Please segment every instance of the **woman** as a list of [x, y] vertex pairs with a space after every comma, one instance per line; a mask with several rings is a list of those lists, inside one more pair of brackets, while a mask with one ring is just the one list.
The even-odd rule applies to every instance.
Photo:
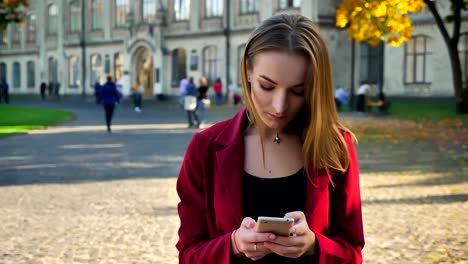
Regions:
[[118, 104], [120, 100], [120, 95], [118, 91], [111, 75], [107, 75], [107, 82], [100, 88], [99, 93], [99, 101], [102, 102], [103, 106], [104, 106], [106, 123], [108, 132], [111, 133], [111, 125], [113, 117], [114, 110], [115, 108], [115, 104]]
[[221, 105], [223, 103], [222, 92], [222, 83], [220, 78], [217, 78], [213, 85], [213, 89], [215, 94], [215, 101], [217, 105]]
[[[314, 24], [304, 16], [283, 14], [269, 18], [253, 31], [247, 43], [241, 63], [242, 87], [247, 107], [242, 109], [231, 119], [217, 124], [195, 135], [188, 146], [178, 179], [177, 188], [180, 199], [178, 210], [181, 223], [177, 245], [180, 263], [277, 263], [362, 263], [361, 251], [364, 245], [357, 159], [353, 143], [354, 135], [339, 123], [334, 103], [329, 56], [325, 43]], [[258, 216], [290, 217], [294, 219], [294, 224], [289, 231], [294, 236], [284, 237], [269, 233], [255, 233], [256, 220]]]
[[190, 128], [194, 127], [199, 128], [200, 126], [200, 121], [198, 115], [196, 111], [197, 105], [196, 94], [197, 96], [197, 90], [194, 83], [194, 78], [190, 76], [188, 83], [186, 87], [185, 102], [185, 108], [187, 113], [188, 121], [188, 128]]
[[199, 80], [199, 84], [197, 96], [197, 111], [199, 115], [200, 125], [204, 125], [205, 123], [205, 107], [204, 100], [208, 99], [208, 83], [206, 78], [202, 76]]

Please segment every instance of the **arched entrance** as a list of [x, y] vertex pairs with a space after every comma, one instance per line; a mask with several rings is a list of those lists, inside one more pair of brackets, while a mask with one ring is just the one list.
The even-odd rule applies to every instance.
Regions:
[[133, 78], [133, 82], [131, 86], [133, 87], [133, 83], [137, 82], [144, 86], [144, 90], [143, 99], [152, 99], [154, 96], [154, 84], [153, 57], [151, 52], [148, 48], [144, 47], [139, 47], [135, 52], [133, 56], [132, 65], [134, 65], [133, 74], [134, 72]]

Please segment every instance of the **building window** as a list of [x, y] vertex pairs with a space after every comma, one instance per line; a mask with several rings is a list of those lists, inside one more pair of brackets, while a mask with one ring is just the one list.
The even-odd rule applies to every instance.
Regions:
[[80, 32], [81, 30], [81, 5], [79, 0], [75, 0], [70, 3], [70, 32], [73, 33]]
[[143, 18], [146, 23], [154, 23], [156, 20], [156, 4], [155, 0], [143, 0]]
[[51, 56], [48, 60], [49, 82], [57, 83], [58, 81], [58, 60], [52, 57]]
[[4, 46], [6, 45], [8, 41], [7, 35], [8, 34], [0, 33], [0, 46]]
[[383, 61], [383, 54], [384, 44], [382, 43], [375, 47], [373, 47], [366, 43], [360, 44], [360, 81], [368, 83], [376, 83], [374, 84], [380, 83], [382, 73], [381, 72], [382, 68], [380, 66]]
[[241, 77], [242, 79], [241, 72], [241, 66], [242, 58], [246, 44], [242, 44], [238, 46], [237, 51], [237, 60], [238, 64], [237, 71], [237, 83], [240, 84], [242, 83]]
[[203, 49], [203, 76], [205, 76], [210, 84], [214, 82], [215, 79], [219, 77], [218, 68], [217, 48], [214, 46], [210, 46]]
[[257, 13], [258, 11], [258, 0], [241, 0], [240, 13], [241, 14], [246, 14]]
[[28, 61], [27, 64], [27, 87], [30, 88], [34, 88], [35, 86], [35, 63], [32, 61]]
[[103, 15], [104, 17], [103, 11], [104, 9], [103, 0], [92, 0], [92, 5], [91, 9], [92, 15], [92, 30], [99, 30], [103, 28]]
[[5, 63], [0, 63], [0, 78], [1, 80], [5, 80], [7, 79], [6, 76], [7, 67]]
[[116, 27], [123, 27], [127, 26], [127, 15], [129, 12], [129, 0], [116, 0]]
[[18, 62], [14, 62], [13, 65], [13, 88], [20, 88], [21, 84], [21, 72], [20, 63]]
[[53, 35], [57, 34], [58, 30], [58, 9], [56, 4], [50, 4], [48, 8], [48, 31], [47, 31], [49, 35]]
[[80, 86], [80, 69], [78, 56], [70, 56], [68, 59], [68, 64], [69, 82], [69, 86], [75, 88]]
[[28, 16], [27, 23], [27, 36], [26, 36], [28, 44], [29, 43], [35, 43], [36, 41], [36, 16], [35, 14], [31, 14]]
[[422, 83], [430, 83], [429, 77], [427, 73], [428, 71], [428, 58], [430, 54], [428, 43], [428, 37], [424, 36], [414, 36], [405, 46], [405, 83], [409, 84]]
[[299, 8], [300, 8], [301, 0], [280, 0], [279, 3], [279, 8], [282, 9]]
[[120, 52], [114, 54], [114, 71], [115, 79], [117, 80], [121, 80], [123, 75], [123, 54]]
[[196, 50], [192, 50], [191, 53], [189, 65], [190, 65], [190, 70], [193, 71], [199, 70], [198, 69], [198, 56], [196, 52]]
[[99, 54], [95, 54], [91, 55], [91, 61], [90, 59], [91, 65], [91, 73], [90, 84], [92, 88], [96, 82], [100, 82], [103, 73], [102, 56]]
[[467, 32], [460, 34], [460, 37], [458, 45], [458, 49], [461, 67], [462, 75], [462, 82], [466, 85], [468, 82], [468, 32]]
[[206, 17], [219, 17], [223, 15], [223, 6], [224, 0], [205, 0], [205, 11]]
[[181, 48], [178, 48], [172, 52], [172, 86], [177, 86], [182, 79], [187, 77], [186, 70], [186, 53], [185, 49]]
[[13, 45], [19, 45], [21, 41], [21, 38], [20, 29], [18, 25], [19, 24], [13, 23], [11, 25], [10, 23], [11, 31], [11, 40]]
[[183, 20], [187, 20], [189, 19], [190, 1], [191, 0], [174, 0], [174, 6], [175, 20], [178, 21]]

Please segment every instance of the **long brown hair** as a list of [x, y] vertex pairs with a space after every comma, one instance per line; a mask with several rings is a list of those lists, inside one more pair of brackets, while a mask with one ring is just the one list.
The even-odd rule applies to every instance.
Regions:
[[255, 108], [251, 95], [251, 90], [247, 75], [248, 70], [253, 69], [255, 56], [261, 52], [275, 50], [288, 52], [294, 54], [300, 54], [308, 59], [305, 84], [305, 106], [300, 120], [301, 134], [303, 143], [302, 147], [304, 166], [309, 175], [308, 166], [311, 161], [314, 169], [324, 169], [328, 172], [335, 170], [343, 173], [347, 170], [350, 160], [345, 140], [340, 130], [346, 131], [356, 141], [354, 134], [339, 122], [334, 100], [330, 61], [327, 47], [318, 29], [312, 21], [302, 15], [280, 14], [263, 21], [251, 34], [247, 42], [241, 62], [242, 88], [246, 104], [252, 120], [258, 128], [262, 145], [262, 152], [265, 133], [265, 125], [256, 121], [261, 119]]

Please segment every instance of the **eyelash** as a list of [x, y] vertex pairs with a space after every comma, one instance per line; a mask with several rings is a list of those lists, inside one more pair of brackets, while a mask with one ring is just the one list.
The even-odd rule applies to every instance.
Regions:
[[[271, 91], [275, 88], [273, 87], [265, 87], [264, 85], [260, 84], [260, 86], [263, 90], [267, 91]], [[303, 96], [304, 94], [304, 92], [295, 92], [294, 90], [290, 90], [291, 93], [296, 96]]]

